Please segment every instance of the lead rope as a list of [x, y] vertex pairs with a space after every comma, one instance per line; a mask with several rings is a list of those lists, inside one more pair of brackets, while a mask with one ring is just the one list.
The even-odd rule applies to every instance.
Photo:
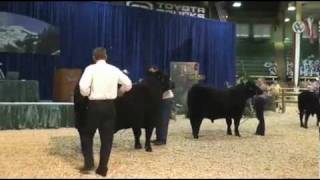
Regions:
[[241, 122], [239, 123], [241, 124], [245, 123], [248, 119], [249, 121], [249, 117], [243, 116], [243, 119], [245, 119]]

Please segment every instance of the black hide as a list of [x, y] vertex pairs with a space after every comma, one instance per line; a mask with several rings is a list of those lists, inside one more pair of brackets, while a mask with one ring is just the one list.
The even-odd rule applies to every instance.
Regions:
[[200, 128], [203, 118], [211, 119], [212, 123], [216, 119], [225, 118], [228, 126], [227, 134], [231, 135], [231, 129], [232, 119], [234, 119], [235, 127], [235, 135], [240, 136], [238, 129], [241, 117], [242, 117], [247, 99], [254, 96], [256, 94], [261, 94], [262, 92], [260, 88], [256, 86], [253, 82], [250, 81], [245, 84], [240, 84], [234, 87], [224, 90], [218, 90], [211, 87], [198, 84], [194, 85], [190, 90], [189, 89], [187, 102], [188, 106], [188, 115], [187, 115], [190, 119], [193, 134], [194, 138], [198, 138]]

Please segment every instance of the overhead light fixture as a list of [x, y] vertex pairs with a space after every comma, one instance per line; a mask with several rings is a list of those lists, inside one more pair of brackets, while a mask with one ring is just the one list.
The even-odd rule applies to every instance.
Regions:
[[241, 5], [241, 2], [234, 2], [233, 5], [233, 7], [241, 7], [242, 3]]
[[288, 7], [288, 11], [295, 11], [296, 9], [294, 2], [289, 2]]
[[290, 18], [284, 18], [286, 19], [283, 21], [288, 22], [290, 21]]
[[288, 7], [288, 11], [295, 11], [297, 9], [293, 6], [289, 6], [291, 7]]

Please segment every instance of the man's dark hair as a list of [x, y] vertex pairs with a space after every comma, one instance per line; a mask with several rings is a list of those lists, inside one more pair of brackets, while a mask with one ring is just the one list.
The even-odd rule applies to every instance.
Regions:
[[98, 48], [95, 48], [93, 52], [93, 56], [95, 59], [96, 60], [102, 59], [107, 60], [107, 53], [105, 48], [101, 47], [96, 47]]

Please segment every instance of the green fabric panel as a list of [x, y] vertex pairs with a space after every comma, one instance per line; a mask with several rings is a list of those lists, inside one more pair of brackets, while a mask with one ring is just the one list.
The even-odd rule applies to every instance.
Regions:
[[0, 80], [0, 102], [38, 102], [39, 100], [39, 85], [38, 81], [30, 80], [26, 81], [16, 80]]
[[29, 128], [27, 129], [42, 128], [49, 128], [70, 127], [74, 127], [74, 118], [73, 105], [45, 104], [27, 104], [29, 105], [24, 104], [18, 105], [20, 104], [15, 104], [9, 105], [0, 105], [0, 129], [22, 129]]
[[272, 39], [263, 39], [243, 38], [237, 38], [236, 45], [237, 56], [236, 59], [236, 65], [237, 75], [243, 75], [245, 74], [249, 76], [252, 75], [269, 75], [267, 70], [264, 66], [265, 61], [266, 62], [273, 62], [274, 60], [274, 51], [275, 53], [274, 45], [272, 41]]
[[[61, 119], [61, 127], [74, 127], [75, 124], [74, 119], [74, 110], [73, 106], [67, 107], [63, 106], [59, 106], [61, 113], [64, 116]], [[71, 107], [73, 108], [70, 108]]]

